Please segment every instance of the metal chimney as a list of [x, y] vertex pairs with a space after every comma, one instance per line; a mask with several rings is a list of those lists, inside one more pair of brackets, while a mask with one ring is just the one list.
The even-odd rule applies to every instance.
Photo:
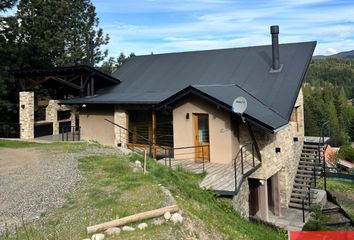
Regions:
[[270, 27], [270, 31], [272, 35], [272, 69], [270, 70], [276, 71], [280, 71], [281, 65], [280, 66], [279, 53], [279, 41], [278, 37], [279, 31], [279, 26], [277, 25], [275, 25]]

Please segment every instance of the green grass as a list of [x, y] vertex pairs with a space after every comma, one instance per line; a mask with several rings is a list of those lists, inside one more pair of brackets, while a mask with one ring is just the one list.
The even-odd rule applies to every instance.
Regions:
[[21, 141], [13, 140], [6, 140], [0, 139], [0, 147], [13, 148], [20, 148], [33, 147], [38, 146], [38, 143], [30, 142]]
[[[134, 154], [129, 156], [92, 156], [83, 158], [79, 162], [79, 168], [85, 177], [85, 181], [73, 192], [69, 195], [63, 207], [56, 210], [52, 213], [45, 214], [42, 219], [34, 223], [25, 224], [17, 229], [17, 233], [8, 236], [2, 235], [0, 239], [81, 239], [89, 237], [85, 231], [87, 226], [111, 220], [140, 212], [162, 207], [164, 203], [164, 196], [157, 184], [162, 184], [170, 190], [176, 199], [179, 206], [183, 211], [183, 216], [185, 220], [183, 225], [174, 225], [170, 223], [165, 223], [159, 226], [154, 226], [148, 221], [149, 227], [143, 231], [137, 231], [129, 233], [125, 232], [111, 239], [185, 239], [191, 236], [200, 239], [286, 239], [286, 234], [283, 230], [279, 232], [260, 224], [252, 223], [242, 218], [233, 209], [230, 203], [217, 198], [212, 192], [200, 189], [197, 185], [203, 175], [192, 174], [180, 169], [172, 170], [151, 160], [148, 163], [149, 174], [133, 173], [131, 165], [135, 160], [141, 160], [140, 156]], [[69, 146], [55, 146], [55, 149], [64, 149]], [[43, 144], [35, 147], [48, 148], [48, 144]], [[72, 148], [76, 150], [81, 148], [80, 144]], [[137, 223], [129, 225], [136, 226]]]
[[327, 179], [327, 190], [329, 191], [335, 196], [337, 201], [348, 214], [353, 220], [354, 218], [354, 184], [353, 182], [349, 182], [330, 179]]

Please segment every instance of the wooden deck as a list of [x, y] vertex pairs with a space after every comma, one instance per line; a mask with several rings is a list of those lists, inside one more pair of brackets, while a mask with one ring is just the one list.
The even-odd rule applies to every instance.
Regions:
[[[215, 191], [220, 193], [229, 192], [235, 192], [235, 178], [234, 169], [231, 163], [229, 164], [222, 164], [206, 162], [204, 166], [207, 174], [202, 180], [199, 185], [202, 188], [211, 189]], [[195, 173], [203, 173], [203, 164], [190, 159], [186, 160], [179, 160], [171, 159], [171, 167], [174, 169], [178, 167], [181, 167], [186, 170]], [[169, 166], [169, 160], [162, 159], [157, 162]], [[244, 166], [244, 173], [252, 169], [252, 165], [247, 164], [247, 166]], [[242, 176], [241, 172], [237, 171], [237, 182], [241, 181]], [[240, 166], [237, 166], [237, 169], [241, 169]]]

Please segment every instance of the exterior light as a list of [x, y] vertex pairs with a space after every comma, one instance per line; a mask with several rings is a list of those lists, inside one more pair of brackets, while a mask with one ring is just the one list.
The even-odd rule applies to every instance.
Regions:
[[85, 108], [86, 106], [86, 104], [83, 104], [82, 107]]

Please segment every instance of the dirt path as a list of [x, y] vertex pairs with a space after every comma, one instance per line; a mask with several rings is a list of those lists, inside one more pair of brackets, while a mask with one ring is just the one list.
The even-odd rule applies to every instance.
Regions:
[[65, 196], [82, 177], [77, 169], [77, 163], [76, 159], [73, 155], [65, 153], [55, 154], [49, 154], [33, 148], [22, 148], [16, 149], [4, 148], [0, 148], [0, 232], [4, 231], [6, 223], [10, 227], [21, 224], [22, 218], [26, 221], [35, 219], [48, 210], [59, 206], [64, 202]]

